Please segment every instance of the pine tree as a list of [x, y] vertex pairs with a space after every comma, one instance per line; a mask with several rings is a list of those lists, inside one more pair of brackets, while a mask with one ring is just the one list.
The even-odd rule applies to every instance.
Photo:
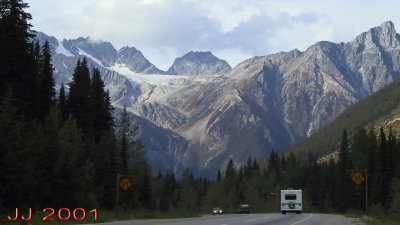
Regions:
[[235, 178], [236, 174], [235, 168], [233, 162], [233, 161], [231, 158], [228, 163], [228, 164], [225, 174], [225, 179], [230, 179]]
[[368, 167], [368, 154], [365, 152], [368, 147], [368, 138], [367, 133], [365, 129], [361, 129], [354, 135], [353, 140], [351, 147], [350, 157], [353, 164], [354, 168], [359, 169], [363, 169]]
[[397, 141], [397, 139], [393, 132], [392, 127], [389, 128], [388, 142], [387, 147], [388, 145], [387, 158], [387, 162], [386, 179], [388, 183], [386, 183], [391, 185], [391, 181], [395, 176], [396, 164], [398, 157], [398, 155], [396, 151], [398, 150]]
[[259, 165], [256, 158], [254, 158], [253, 163], [253, 170], [259, 170]]
[[221, 181], [221, 173], [220, 169], [218, 169], [217, 176], [217, 182]]
[[67, 102], [65, 92], [64, 84], [62, 83], [60, 88], [59, 93], [57, 104], [57, 108], [58, 108], [61, 114], [62, 119], [64, 120], [68, 117]]
[[35, 82], [37, 75], [37, 68], [34, 56], [32, 43], [30, 42], [33, 37], [34, 36], [30, 30], [31, 26], [28, 22], [31, 18], [30, 14], [24, 11], [28, 8], [28, 5], [20, 0], [2, 0], [0, 3], [0, 85], [0, 96], [4, 96], [5, 92], [8, 88], [11, 88], [15, 99], [16, 105], [27, 118], [34, 118], [36, 114], [35, 107], [37, 102], [32, 100], [32, 94], [37, 93], [37, 86]]
[[77, 124], [76, 120], [71, 117], [70, 116], [61, 127], [58, 134], [58, 145], [59, 151], [56, 163], [55, 173], [61, 178], [56, 179], [55, 184], [56, 188], [53, 190], [56, 196], [63, 196], [58, 198], [57, 207], [76, 207], [81, 199], [79, 194], [81, 193], [83, 183], [80, 182], [80, 173], [78, 164], [84, 149], [84, 143], [82, 139], [82, 134]]
[[336, 188], [335, 193], [339, 193], [335, 198], [335, 203], [336, 209], [340, 212], [345, 212], [349, 206], [348, 202], [351, 197], [349, 193], [351, 193], [351, 180], [350, 175], [348, 171], [351, 165], [348, 153], [348, 139], [346, 130], [343, 131], [340, 147], [338, 163], [337, 168], [337, 173], [336, 178], [337, 176]]
[[281, 167], [280, 162], [281, 164], [278, 153], [273, 150], [272, 150], [271, 154], [269, 158], [268, 165], [268, 171], [270, 174], [274, 174], [277, 182], [280, 182], [281, 176], [280, 178], [281, 172]]
[[110, 133], [105, 133], [101, 138], [97, 145], [95, 154], [94, 159], [94, 169], [95, 171], [94, 184], [96, 191], [97, 198], [101, 207], [108, 209], [114, 208], [115, 198], [115, 179], [117, 175], [117, 168], [118, 166], [116, 160], [115, 149], [117, 149], [115, 141], [113, 135]]
[[53, 204], [57, 204], [57, 196], [53, 194], [52, 190], [56, 188], [54, 185], [59, 178], [56, 172], [56, 163], [44, 163], [47, 162], [58, 162], [60, 156], [59, 139], [59, 132], [63, 123], [60, 111], [55, 108], [51, 108], [50, 112], [45, 121], [44, 130], [45, 135], [42, 148], [40, 152], [36, 152], [35, 154], [38, 155], [39, 161], [37, 164], [39, 168], [40, 178], [41, 176], [40, 182], [43, 182], [38, 186], [42, 187], [40, 189], [42, 195], [38, 201], [42, 204], [39, 205]]
[[86, 137], [90, 135], [91, 127], [91, 119], [92, 115], [90, 115], [90, 99], [91, 83], [89, 70], [85, 56], [82, 60], [78, 60], [76, 67], [74, 71], [72, 80], [69, 86], [69, 94], [68, 98], [67, 103], [68, 112], [72, 114], [77, 121], [79, 126]]
[[38, 89], [39, 93], [38, 98], [39, 98], [38, 102], [39, 106], [39, 118], [43, 121], [46, 116], [50, 111], [50, 107], [54, 106], [55, 100], [55, 90], [54, 88], [55, 84], [53, 74], [54, 69], [52, 63], [50, 46], [48, 41], [46, 40], [44, 44], [40, 53], [39, 68], [39, 80], [38, 78], [39, 85]]
[[120, 154], [120, 163], [121, 167], [120, 169], [123, 174], [127, 174], [128, 169], [128, 165], [131, 154], [130, 155], [131, 149], [132, 151], [135, 146], [135, 136], [138, 134], [139, 130], [139, 126], [135, 126], [134, 130], [130, 128], [131, 124], [131, 123], [126, 107], [124, 107], [117, 120], [117, 124], [116, 129], [117, 140], [119, 144]]
[[391, 184], [393, 177], [393, 172], [392, 157], [395, 157], [391, 153], [395, 145], [395, 140], [390, 128], [390, 133], [388, 139], [387, 139], [383, 129], [381, 126], [379, 138], [380, 143], [379, 148], [379, 160], [381, 181], [380, 184], [380, 202], [387, 210], [389, 207], [389, 196]]
[[113, 123], [112, 113], [113, 109], [110, 101], [108, 93], [104, 89], [104, 84], [101, 78], [99, 69], [94, 68], [92, 72], [91, 86], [90, 95], [90, 101], [91, 127], [91, 132], [96, 140], [99, 140], [102, 134], [112, 129]]
[[179, 206], [180, 210], [184, 211], [193, 212], [197, 211], [198, 210], [199, 202], [199, 190], [198, 192], [199, 185], [194, 179], [193, 174], [187, 169], [185, 169], [183, 173], [183, 177], [180, 183], [181, 183], [180, 197]]

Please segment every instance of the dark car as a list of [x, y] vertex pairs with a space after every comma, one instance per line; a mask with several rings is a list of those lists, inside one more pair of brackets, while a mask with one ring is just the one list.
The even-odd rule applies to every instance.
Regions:
[[221, 208], [217, 207], [215, 208], [213, 208], [212, 211], [212, 215], [219, 214], [219, 215], [223, 215], [223, 210]]
[[246, 213], [250, 213], [250, 209], [249, 205], [245, 204], [241, 204], [237, 207], [236, 211], [237, 213], [242, 214]]

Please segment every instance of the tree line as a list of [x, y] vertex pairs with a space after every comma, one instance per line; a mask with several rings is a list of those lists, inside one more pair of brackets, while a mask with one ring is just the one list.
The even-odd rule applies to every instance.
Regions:
[[[400, 164], [397, 163], [400, 158], [400, 143], [391, 130], [386, 134], [382, 128], [377, 131], [373, 130], [359, 129], [352, 138], [348, 138], [346, 129], [343, 132], [337, 155], [324, 160], [309, 153], [305, 162], [292, 152], [280, 153], [273, 151], [265, 163], [258, 163], [256, 159], [249, 157], [245, 165], [237, 166], [230, 160], [223, 174], [220, 170], [215, 174], [216, 180], [209, 180], [202, 178], [196, 178], [188, 170], [184, 171], [182, 179], [177, 181], [171, 171], [165, 176], [160, 174], [153, 180], [151, 188], [153, 209], [164, 210], [188, 210], [194, 212], [208, 212], [215, 206], [223, 207], [226, 212], [235, 212], [235, 207], [239, 204], [245, 203], [250, 205], [252, 212], [264, 212], [279, 211], [280, 190], [290, 188], [303, 189], [304, 211], [330, 213], [334, 212], [343, 213], [350, 211], [364, 212], [366, 204], [365, 193], [366, 179], [368, 175], [368, 207], [381, 212], [399, 213], [400, 199]], [[360, 185], [353, 182], [352, 177], [358, 172], [362, 174], [364, 180]]]

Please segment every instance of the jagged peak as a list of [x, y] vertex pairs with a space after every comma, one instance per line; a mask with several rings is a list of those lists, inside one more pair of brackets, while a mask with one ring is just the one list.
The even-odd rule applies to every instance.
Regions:
[[386, 22], [382, 23], [380, 27], [385, 29], [394, 30], [395, 32], [394, 23], [392, 21], [384, 21]]
[[217, 57], [213, 55], [210, 51], [191, 51], [187, 53], [181, 57], [179, 58], [194, 57], [198, 57], [196, 56], [203, 57], [213, 57], [217, 58]]
[[354, 41], [356, 43], [374, 44], [378, 44], [382, 47], [386, 49], [394, 48], [395, 47], [399, 46], [399, 41], [397, 37], [397, 35], [393, 22], [389, 21], [386, 21], [379, 26], [371, 28], [366, 32], [361, 33], [363, 34], [358, 35]]
[[125, 46], [123, 47], [119, 50], [118, 51], [118, 52], [130, 50], [136, 51], [140, 51], [138, 50], [134, 47]]
[[370, 29], [369, 32], [374, 33], [377, 35], [385, 37], [395, 37], [396, 35], [396, 31], [393, 22], [389, 21], [387, 21], [381, 24], [381, 25]]

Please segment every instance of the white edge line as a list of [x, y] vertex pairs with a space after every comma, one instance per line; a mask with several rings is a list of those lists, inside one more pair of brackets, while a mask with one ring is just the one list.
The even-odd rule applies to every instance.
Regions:
[[298, 221], [290, 225], [294, 225], [305, 221], [306, 220], [310, 219], [313, 215], [312, 213], [310, 216], [300, 221]]

